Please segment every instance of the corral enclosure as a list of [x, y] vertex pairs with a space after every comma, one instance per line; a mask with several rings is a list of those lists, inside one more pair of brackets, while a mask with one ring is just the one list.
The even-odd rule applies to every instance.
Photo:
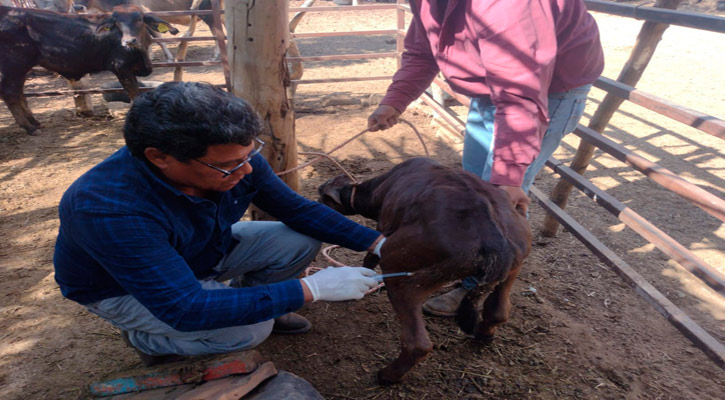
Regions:
[[[399, 385], [387, 388], [376, 386], [373, 374], [398, 354], [398, 324], [383, 291], [356, 303], [313, 303], [300, 311], [315, 324], [310, 334], [292, 337], [273, 336], [258, 349], [277, 366], [308, 379], [328, 399], [468, 398], [626, 398], [719, 399], [725, 391], [725, 373], [566, 231], [551, 239], [535, 237], [534, 248], [512, 293], [512, 316], [492, 346], [477, 348], [447, 319], [428, 317], [427, 324], [436, 350]], [[52, 257], [57, 225], [57, 203], [70, 182], [120, 147], [123, 110], [107, 115], [98, 95], [96, 118], [75, 118], [71, 97], [32, 98], [29, 104], [45, 127], [41, 136], [30, 137], [17, 127], [4, 106], [0, 108], [0, 321], [0, 398], [87, 398], [86, 385], [112, 373], [139, 366], [135, 352], [124, 346], [117, 331], [73, 302], [63, 300], [53, 280]], [[721, 71], [725, 48], [722, 34], [670, 26], [637, 88], [717, 117], [725, 117], [725, 78]], [[724, 141], [625, 102], [604, 134], [722, 198], [725, 187]], [[725, 341], [725, 307], [723, 300], [614, 218], [598, 210], [587, 197], [574, 193], [567, 210], [715, 337]], [[718, 221], [610, 157], [597, 152], [587, 177], [660, 227], [707, 262], [724, 272], [725, 227]], [[387, 81], [300, 85], [295, 99], [297, 136], [301, 151], [327, 151], [364, 128], [373, 94], [384, 94]], [[343, 165], [359, 177], [371, 177], [410, 157], [424, 154], [411, 129], [402, 125], [386, 132], [367, 134], [335, 154]], [[395, 11], [353, 11], [322, 14], [309, 13], [296, 32], [395, 29]], [[605, 76], [615, 78], [629, 54], [642, 22], [594, 13], [600, 28], [606, 56]], [[298, 39], [302, 56], [395, 51], [395, 37], [383, 36]], [[395, 59], [306, 62], [304, 79], [391, 74], [395, 69]], [[422, 132], [434, 158], [448, 165], [460, 164], [460, 144], [435, 132], [427, 106], [415, 106], [403, 115]], [[339, 171], [324, 161], [301, 172], [303, 194], [314, 199], [316, 186]], [[188, 68], [183, 79], [224, 83], [219, 66]], [[26, 92], [65, 89], [67, 83], [60, 78], [41, 76], [27, 80]], [[191, 42], [189, 59], [206, 60], [213, 54], [212, 42]], [[555, 156], [561, 160], [570, 160], [580, 140], [571, 134]], [[544, 169], [535, 184], [547, 194], [557, 177]], [[340, 250], [333, 255], [348, 264], [360, 264], [363, 255]], [[593, 88], [583, 125], [604, 95]], [[544, 210], [534, 204], [531, 221], [535, 234], [541, 225]], [[157, 69], [149, 80], [171, 81], [170, 69]], [[109, 73], [91, 77], [93, 83], [114, 80]], [[164, 59], [158, 47], [152, 47], [156, 61]], [[321, 256], [316, 265], [326, 265]]]

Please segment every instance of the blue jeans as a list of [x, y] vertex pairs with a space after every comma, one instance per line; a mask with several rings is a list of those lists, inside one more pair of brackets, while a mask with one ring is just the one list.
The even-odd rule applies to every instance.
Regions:
[[[537, 174], [542, 168], [547, 160], [558, 147], [563, 137], [575, 129], [584, 111], [587, 95], [592, 85], [585, 85], [562, 93], [553, 93], [548, 96], [548, 106], [550, 122], [541, 144], [541, 152], [527, 168], [521, 188], [527, 193]], [[489, 97], [472, 98], [467, 121], [463, 153], [463, 169], [471, 172], [488, 181], [490, 179], [493, 160], [493, 150], [495, 146], [494, 117], [496, 109]]]
[[[525, 173], [522, 188], [527, 194], [537, 174], [543, 167], [546, 161], [558, 147], [564, 136], [572, 132], [576, 127], [585, 109], [587, 95], [591, 89], [591, 85], [585, 85], [566, 92], [548, 94], [548, 107], [550, 122], [547, 130], [542, 140], [540, 153], [529, 166]], [[494, 120], [496, 108], [489, 97], [472, 98], [467, 121], [462, 160], [463, 169], [473, 173], [488, 181], [491, 176], [495, 143]], [[468, 290], [476, 286], [477, 282], [472, 276], [463, 280], [463, 287]]]
[[[244, 221], [232, 225], [232, 234], [240, 243], [214, 267], [221, 274], [214, 280], [210, 279], [201, 282], [203, 288], [209, 290], [227, 290], [231, 287], [221, 281], [232, 280], [232, 287], [262, 285], [295, 278], [314, 258], [322, 245], [319, 241], [296, 232], [279, 222], [263, 221]], [[189, 356], [230, 352], [252, 348], [264, 341], [271, 333], [274, 321], [268, 320], [255, 324], [192, 332], [177, 331], [155, 317], [131, 295], [106, 299], [87, 306], [88, 310], [100, 316], [119, 329], [127, 331], [131, 342], [137, 348], [148, 355], [180, 354]]]

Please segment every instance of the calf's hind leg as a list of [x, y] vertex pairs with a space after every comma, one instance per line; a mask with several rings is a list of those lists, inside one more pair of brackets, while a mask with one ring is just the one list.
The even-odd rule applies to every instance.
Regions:
[[482, 315], [482, 321], [477, 325], [475, 336], [475, 340], [485, 343], [490, 343], [493, 339], [497, 326], [505, 322], [509, 319], [510, 311], [510, 304], [509, 297], [512, 286], [519, 273], [522, 265], [520, 264], [512, 269], [507, 278], [496, 286], [492, 293], [485, 299]]
[[378, 372], [378, 383], [385, 385], [400, 382], [405, 374], [416, 364], [427, 356], [432, 350], [432, 343], [427, 334], [422, 314], [422, 304], [429, 291], [422, 291], [420, 286], [416, 287], [412, 281], [405, 284], [394, 282], [395, 278], [386, 282], [388, 296], [395, 312], [400, 320], [401, 330], [401, 353], [392, 363]]

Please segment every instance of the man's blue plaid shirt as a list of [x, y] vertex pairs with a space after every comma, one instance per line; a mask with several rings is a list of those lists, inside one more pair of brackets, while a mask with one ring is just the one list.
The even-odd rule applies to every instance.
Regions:
[[304, 304], [301, 284], [295, 280], [257, 287], [228, 290], [202, 290], [199, 280], [216, 275], [213, 268], [227, 251], [235, 246], [230, 227], [241, 218], [251, 202], [294, 230], [323, 241], [362, 251], [368, 248], [380, 233], [357, 224], [325, 206], [304, 198], [293, 191], [277, 177], [261, 154], [251, 160], [253, 173], [244, 177], [231, 191], [220, 193], [217, 202], [184, 194], [161, 179], [142, 160], [134, 158], [125, 147], [80, 177], [65, 193], [59, 206], [60, 228], [54, 255], [55, 277], [65, 297], [83, 304], [91, 304], [107, 298], [131, 294], [162, 321], [180, 331], [204, 330], [255, 323], [296, 310]]

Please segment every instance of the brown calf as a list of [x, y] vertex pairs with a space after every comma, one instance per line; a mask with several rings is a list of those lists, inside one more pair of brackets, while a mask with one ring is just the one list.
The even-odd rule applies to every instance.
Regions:
[[[386, 279], [387, 293], [401, 324], [401, 352], [397, 359], [377, 374], [382, 385], [401, 381], [405, 373], [430, 353], [433, 346], [426, 332], [421, 307], [426, 298], [446, 283], [474, 275], [480, 282], [479, 286], [467, 294], [458, 311], [457, 319], [463, 331], [472, 334], [480, 341], [491, 341], [497, 326], [509, 319], [509, 292], [531, 247], [531, 233], [525, 215], [514, 209], [507, 193], [465, 171], [444, 166], [426, 158], [414, 158], [399, 164], [386, 173], [357, 185], [351, 184], [349, 178], [343, 175], [331, 179], [319, 187], [321, 202], [346, 215], [358, 214], [378, 221], [377, 229], [388, 238], [381, 250], [381, 259], [371, 253], [365, 258], [364, 267], [373, 268], [379, 262], [383, 273], [415, 272], [411, 277]], [[482, 320], [478, 322], [477, 309], [484, 297]]]

